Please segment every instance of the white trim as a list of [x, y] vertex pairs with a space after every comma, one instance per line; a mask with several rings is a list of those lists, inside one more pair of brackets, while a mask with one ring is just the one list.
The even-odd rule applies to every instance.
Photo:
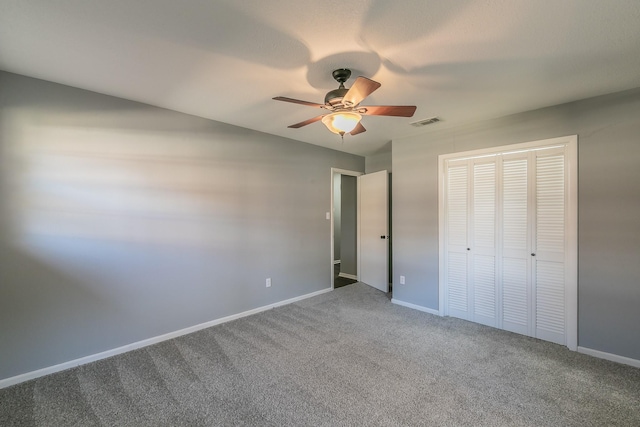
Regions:
[[444, 180], [445, 166], [445, 162], [441, 155], [439, 156], [438, 163], [438, 186], [437, 190], [438, 198], [438, 220], [439, 262], [439, 266], [438, 270], [439, 274], [439, 306], [438, 308], [440, 317], [449, 313], [445, 313], [445, 307], [447, 306], [447, 302], [445, 299], [445, 288], [444, 284], [445, 280], [445, 260], [443, 255], [445, 252], [445, 219], [444, 196], [445, 178]]
[[568, 180], [566, 188], [568, 189], [566, 218], [567, 224], [567, 241], [565, 270], [567, 275], [566, 280], [565, 296], [566, 306], [566, 344], [569, 349], [576, 352], [578, 348], [578, 230], [578, 140], [578, 135], [565, 137], [568, 139], [567, 147], [565, 154], [568, 158], [568, 162], [569, 170], [566, 172]]
[[409, 308], [424, 312], [435, 315], [439, 316], [443, 315], [437, 310], [410, 303], [393, 298], [391, 300], [392, 303]]
[[357, 276], [358, 276], [356, 280], [361, 281], [361, 221], [361, 179], [359, 175], [356, 179], [356, 217], [357, 215], [356, 224], [356, 264]]
[[577, 348], [578, 353], [584, 354], [598, 358], [607, 360], [635, 367], [640, 369], [640, 360], [630, 358], [613, 354], [579, 346]]
[[341, 260], [334, 260], [334, 265], [339, 264], [341, 264]]
[[340, 272], [338, 275], [340, 277], [341, 277], [354, 280], [358, 280], [358, 279], [357, 275], [354, 275]]
[[485, 148], [460, 152], [455, 152], [438, 155], [439, 159], [443, 164], [445, 160], [454, 159], [467, 160], [480, 157], [487, 157], [492, 155], [507, 154], [536, 150], [559, 148], [573, 141], [577, 141], [577, 135], [568, 135], [566, 136], [532, 141]]
[[343, 175], [354, 176], [358, 177], [356, 176], [364, 175], [364, 172], [355, 171], [337, 168], [331, 168], [332, 174], [337, 173]]
[[271, 309], [286, 305], [332, 291], [331, 287], [321, 290], [264, 306], [236, 314], [217, 319], [165, 334], [129, 344], [120, 347], [48, 367], [0, 380], [0, 389], [65, 370], [145, 347], [188, 334], [207, 328], [262, 312]]

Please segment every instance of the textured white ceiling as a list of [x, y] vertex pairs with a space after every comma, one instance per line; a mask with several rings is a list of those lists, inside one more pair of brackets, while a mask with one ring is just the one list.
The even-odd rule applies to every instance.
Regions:
[[[0, 0], [0, 69], [146, 103], [364, 156], [387, 150], [391, 139], [636, 87], [640, 87], [640, 0], [398, 0], [322, 1], [280, 0], [182, 0]], [[363, 124], [369, 131], [354, 137], [346, 136], [343, 144], [319, 122], [300, 129], [287, 129], [288, 125], [319, 115], [320, 110], [271, 100], [276, 95], [322, 103], [326, 92], [337, 87], [330, 71], [344, 67], [353, 69], [353, 77], [363, 75], [383, 83], [363, 104], [410, 104], [418, 107], [414, 118], [364, 117]], [[413, 128], [409, 122], [433, 116], [439, 116], [445, 121], [427, 128]]]

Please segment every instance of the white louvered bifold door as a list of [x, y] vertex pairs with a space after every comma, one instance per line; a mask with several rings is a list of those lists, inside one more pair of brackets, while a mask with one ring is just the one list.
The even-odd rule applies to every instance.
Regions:
[[576, 247], [571, 236], [576, 215], [575, 203], [570, 196], [576, 192], [568, 186], [577, 179], [570, 172], [569, 158], [575, 158], [575, 149], [563, 144], [558, 143], [519, 150], [486, 154], [473, 157], [473, 153], [444, 161], [444, 229], [444, 262], [443, 266], [444, 314], [561, 344], [575, 346], [576, 328], [574, 318], [577, 305], [574, 270]]
[[565, 156], [563, 148], [549, 150], [544, 150], [535, 153], [535, 199], [534, 244], [532, 250], [534, 295], [535, 317], [535, 337], [565, 345], [565, 215], [566, 197]]
[[529, 157], [527, 153], [522, 153], [503, 156], [502, 167], [502, 296], [502, 329], [527, 335], [532, 335], [533, 331], [530, 326], [532, 322], [532, 311], [530, 307], [531, 295], [531, 260], [530, 249], [531, 245], [529, 211]]
[[473, 161], [473, 178], [470, 188], [472, 192], [470, 243], [470, 275], [469, 280], [473, 315], [471, 320], [480, 323], [496, 327], [496, 276], [495, 272], [496, 252], [496, 161], [492, 157], [491, 160]]
[[446, 200], [445, 207], [447, 240], [446, 245], [446, 256], [445, 279], [447, 283], [446, 306], [448, 315], [465, 319], [469, 319], [468, 265], [468, 249], [469, 181], [469, 170], [468, 161], [449, 163], [446, 173]]

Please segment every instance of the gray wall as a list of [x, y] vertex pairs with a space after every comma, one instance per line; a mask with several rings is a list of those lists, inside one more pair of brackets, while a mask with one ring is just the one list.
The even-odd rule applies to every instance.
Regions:
[[341, 204], [342, 208], [341, 213], [342, 224], [341, 225], [341, 261], [340, 272], [346, 274], [357, 275], [357, 176], [342, 175], [341, 180], [341, 193], [342, 199]]
[[365, 161], [365, 172], [366, 174], [377, 172], [383, 170], [387, 170], [390, 174], [392, 171], [392, 153], [390, 149], [388, 152], [379, 153], [372, 155], [366, 156]]
[[[133, 102], [3, 72], [0, 76], [0, 379], [60, 363], [330, 287], [330, 222], [324, 216], [330, 209], [330, 167], [364, 171], [363, 158]], [[274, 280], [271, 288], [264, 287], [267, 276]]]
[[[438, 310], [438, 223], [437, 162], [439, 154], [524, 142], [574, 134], [578, 134], [579, 180], [579, 284], [579, 346], [640, 360], [640, 339], [638, 334], [640, 322], [640, 143], [640, 89], [629, 91], [524, 113], [449, 130], [435, 131], [419, 136], [394, 141], [392, 146], [393, 178], [394, 282], [394, 298]], [[397, 285], [399, 275], [406, 275], [406, 285]]]

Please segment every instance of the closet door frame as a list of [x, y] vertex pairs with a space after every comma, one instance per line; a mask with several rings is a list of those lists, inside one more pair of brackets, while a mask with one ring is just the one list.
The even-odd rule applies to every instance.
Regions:
[[577, 351], [578, 343], [578, 305], [577, 284], [578, 276], [577, 271], [578, 257], [577, 214], [578, 202], [577, 198], [578, 190], [578, 138], [576, 134], [562, 137], [488, 148], [440, 155], [438, 162], [438, 198], [439, 220], [439, 315], [444, 316], [449, 314], [445, 312], [446, 303], [445, 298], [447, 293], [445, 273], [446, 263], [446, 212], [445, 201], [447, 162], [451, 160], [457, 160], [470, 159], [546, 149], [557, 147], [565, 147], [565, 176], [567, 192], [565, 196], [566, 204], [565, 214], [566, 234], [565, 257], [565, 345], [573, 351]]

